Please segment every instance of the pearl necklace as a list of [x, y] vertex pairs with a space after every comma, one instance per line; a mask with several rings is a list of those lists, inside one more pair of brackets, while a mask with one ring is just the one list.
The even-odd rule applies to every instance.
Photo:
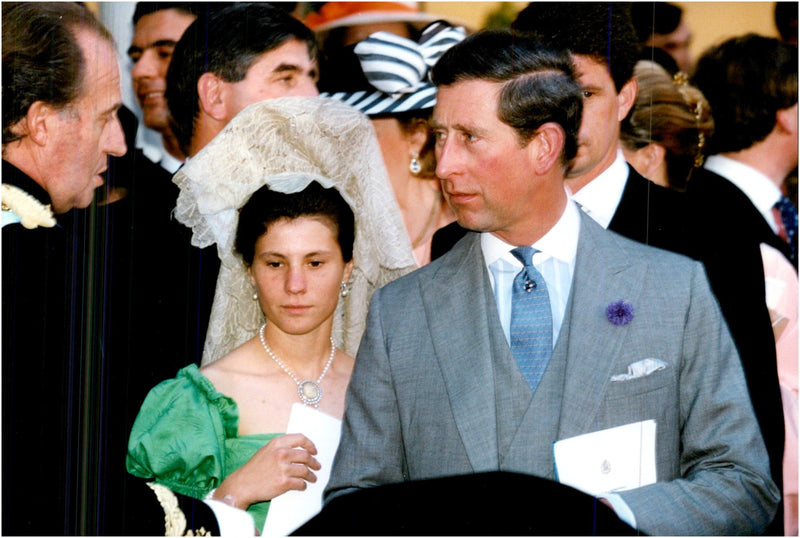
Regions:
[[310, 380], [301, 381], [273, 352], [266, 342], [264, 334], [266, 323], [261, 326], [259, 333], [261, 343], [265, 351], [298, 386], [298, 396], [304, 405], [311, 406], [318, 409], [322, 394], [321, 382], [328, 371], [334, 358], [336, 348], [332, 337], [330, 338], [331, 346], [330, 356], [320, 376], [316, 381]]

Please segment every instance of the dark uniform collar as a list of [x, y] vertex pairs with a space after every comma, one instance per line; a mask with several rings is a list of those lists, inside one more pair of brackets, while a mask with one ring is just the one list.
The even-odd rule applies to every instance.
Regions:
[[14, 165], [3, 159], [2, 162], [2, 183], [15, 186], [21, 189], [45, 205], [52, 204], [51, 199], [46, 190]]

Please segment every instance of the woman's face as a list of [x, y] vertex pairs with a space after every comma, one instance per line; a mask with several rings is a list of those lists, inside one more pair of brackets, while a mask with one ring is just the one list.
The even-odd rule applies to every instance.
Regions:
[[306, 334], [326, 324], [330, 325], [339, 296], [341, 281], [348, 281], [352, 268], [352, 261], [345, 264], [336, 235], [336, 228], [330, 218], [319, 216], [304, 216], [293, 220], [281, 219], [270, 224], [268, 230], [256, 240], [254, 260], [248, 271], [258, 294], [260, 306], [269, 322], [287, 334]]

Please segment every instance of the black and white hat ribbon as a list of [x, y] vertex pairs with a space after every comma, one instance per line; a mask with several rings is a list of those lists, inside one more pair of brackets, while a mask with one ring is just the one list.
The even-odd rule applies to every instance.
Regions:
[[411, 93], [430, 83], [427, 76], [430, 69], [447, 49], [465, 38], [464, 28], [450, 26], [440, 22], [434, 22], [424, 30], [419, 43], [387, 32], [376, 32], [356, 45], [354, 50], [359, 59], [365, 76], [373, 87], [388, 94]]
[[396, 113], [433, 107], [436, 102], [436, 88], [429, 80], [430, 69], [448, 49], [465, 38], [466, 32], [463, 27], [454, 27], [438, 20], [425, 28], [418, 43], [387, 32], [376, 32], [357, 44], [354, 49], [364, 75], [368, 82], [376, 91], [338, 92], [326, 95], [346, 103], [369, 115]]

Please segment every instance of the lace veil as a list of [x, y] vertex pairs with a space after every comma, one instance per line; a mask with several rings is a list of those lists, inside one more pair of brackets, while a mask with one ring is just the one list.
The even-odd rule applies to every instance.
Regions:
[[216, 243], [221, 263], [202, 361], [203, 365], [216, 360], [254, 336], [264, 320], [242, 259], [233, 249], [239, 209], [254, 191], [264, 185], [281, 192], [298, 192], [312, 181], [338, 189], [354, 211], [356, 230], [350, 291], [337, 305], [333, 327], [333, 335], [337, 345], [354, 357], [365, 327], [369, 299], [376, 289], [415, 268], [411, 247], [383, 162], [381, 152], [368, 118], [349, 106], [327, 98], [294, 97], [269, 100], [251, 105], [241, 112], [204, 148], [174, 175], [173, 181], [181, 188], [174, 214], [178, 220], [193, 230], [192, 244], [202, 248]]

